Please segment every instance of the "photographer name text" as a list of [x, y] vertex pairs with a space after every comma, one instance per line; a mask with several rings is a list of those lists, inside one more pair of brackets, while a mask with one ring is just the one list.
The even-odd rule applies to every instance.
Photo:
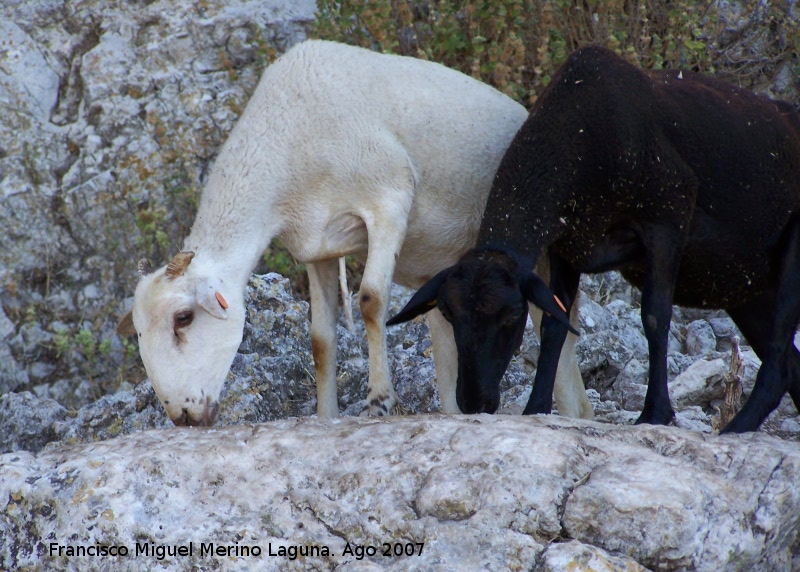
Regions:
[[158, 561], [182, 557], [219, 558], [277, 557], [292, 560], [299, 558], [342, 556], [361, 560], [367, 557], [400, 557], [421, 556], [424, 546], [422, 542], [384, 542], [377, 545], [346, 543], [345, 547], [336, 554], [332, 548], [325, 545], [289, 545], [268, 543], [265, 549], [260, 546], [240, 543], [224, 544], [209, 542], [189, 542], [185, 544], [158, 544], [151, 542], [137, 542], [133, 546], [100, 544], [88, 545], [71, 545], [52, 542], [48, 548], [49, 556], [71, 558], [78, 557], [101, 558], [115, 557], [130, 558], [154, 558]]

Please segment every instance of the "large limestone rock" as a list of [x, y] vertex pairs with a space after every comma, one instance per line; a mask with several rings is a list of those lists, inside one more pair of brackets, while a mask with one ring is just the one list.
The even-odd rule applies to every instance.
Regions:
[[[794, 444], [761, 434], [718, 437], [667, 427], [626, 427], [547, 416], [423, 416], [380, 419], [348, 418], [334, 421], [303, 418], [206, 430], [178, 428], [141, 432], [99, 443], [51, 449], [38, 454], [17, 451], [0, 457], [0, 568], [63, 570], [187, 570], [192, 568], [238, 570], [628, 570], [769, 571], [798, 569], [800, 496], [800, 451]], [[81, 549], [127, 548], [127, 556], [74, 556]], [[404, 556], [382, 556], [384, 543], [401, 552]], [[205, 553], [210, 544], [227, 555]]]

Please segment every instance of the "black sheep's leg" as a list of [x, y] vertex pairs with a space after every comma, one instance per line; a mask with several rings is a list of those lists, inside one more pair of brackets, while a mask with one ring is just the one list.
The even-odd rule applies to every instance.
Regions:
[[789, 373], [789, 384], [788, 391], [797, 409], [800, 413], [800, 351], [793, 345], [789, 348], [789, 352], [787, 368]]
[[[763, 362], [766, 358], [768, 352], [772, 325], [771, 317], [775, 314], [776, 295], [774, 289], [762, 295], [742, 306], [728, 310], [729, 314], [743, 334], [747, 342]], [[796, 406], [800, 411], [800, 352], [790, 343], [786, 353], [785, 367], [781, 371], [781, 376], [784, 381], [784, 386], [788, 384], [788, 390]], [[778, 404], [786, 388], [785, 386], [780, 397], [772, 399], [762, 403], [761, 412], [757, 411], [755, 415], [766, 417]], [[736, 432], [729, 425], [722, 432]], [[775, 401], [774, 406], [770, 407], [769, 401]]]
[[[565, 326], [550, 316], [545, 314], [542, 319], [540, 336], [541, 348], [532, 390], [529, 400], [523, 412], [524, 415], [541, 413], [548, 414], [552, 412], [552, 398], [556, 374], [562, 347], [565, 341], [568, 331]], [[572, 305], [576, 299], [580, 278], [580, 273], [574, 270], [571, 265], [550, 251], [549, 255], [550, 267], [550, 288], [564, 306], [569, 317]]]
[[[800, 358], [793, 344], [794, 335], [800, 321], [800, 216], [790, 226], [784, 236], [777, 287], [772, 304], [762, 304], [762, 309], [774, 308], [771, 314], [760, 314], [760, 319], [765, 325], [757, 325], [758, 315], [753, 315], [753, 311], [759, 309], [758, 305], [752, 304], [748, 308], [730, 313], [747, 337], [746, 329], [754, 329], [758, 342], [750, 340], [762, 360], [762, 364], [757, 375], [753, 391], [744, 406], [724, 429], [722, 433], [739, 433], [756, 430], [764, 420], [779, 404], [788, 389], [796, 405], [800, 405]], [[770, 331], [764, 334], [763, 329], [768, 327]]]
[[635, 423], [668, 424], [673, 421], [675, 415], [670, 402], [667, 381], [667, 358], [668, 340], [675, 283], [685, 240], [684, 233], [679, 227], [670, 225], [654, 225], [641, 229], [642, 240], [647, 253], [647, 276], [642, 293], [641, 317], [649, 349], [649, 378], [643, 411]]

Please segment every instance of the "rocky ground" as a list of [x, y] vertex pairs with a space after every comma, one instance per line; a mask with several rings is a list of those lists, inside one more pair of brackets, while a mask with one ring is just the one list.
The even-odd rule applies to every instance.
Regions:
[[[637, 572], [646, 570], [767, 572], [800, 569], [798, 534], [800, 455], [797, 445], [762, 434], [711, 436], [672, 427], [623, 427], [559, 417], [417, 415], [376, 419], [350, 417], [332, 421], [306, 417], [213, 429], [178, 428], [138, 432], [117, 439], [32, 454], [24, 451], [0, 456], [0, 568], [19, 570], [292, 570], [468, 572], [482, 570]], [[79, 547], [111, 546], [123, 555], [80, 556]]]

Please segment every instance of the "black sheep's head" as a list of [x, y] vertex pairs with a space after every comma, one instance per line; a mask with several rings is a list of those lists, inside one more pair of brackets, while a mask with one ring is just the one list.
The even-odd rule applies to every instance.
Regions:
[[500, 405], [500, 381], [514, 353], [521, 344], [528, 313], [528, 302], [532, 302], [564, 324], [572, 331], [567, 313], [541, 279], [519, 263], [516, 256], [505, 251], [489, 249], [472, 249], [453, 266], [442, 271], [422, 286], [403, 309], [388, 321], [387, 325], [402, 323], [437, 307], [452, 326], [458, 353], [458, 372], [456, 399], [459, 407], [463, 413], [494, 413]]

